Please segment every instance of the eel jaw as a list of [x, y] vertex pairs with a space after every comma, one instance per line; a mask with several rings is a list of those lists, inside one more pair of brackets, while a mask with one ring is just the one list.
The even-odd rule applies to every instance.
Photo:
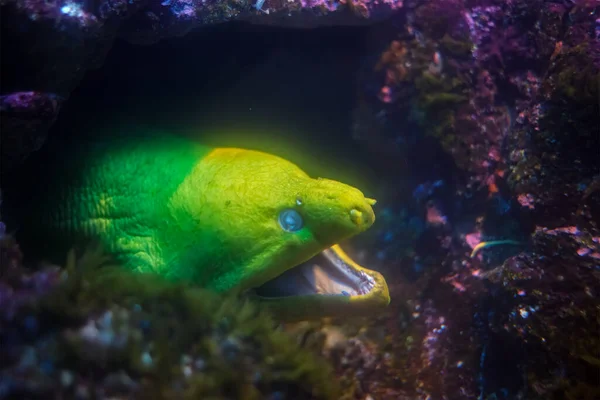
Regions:
[[372, 313], [387, 306], [390, 302], [389, 291], [385, 280], [380, 273], [362, 267], [352, 260], [338, 245], [334, 245], [305, 262], [289, 270], [260, 286], [250, 290], [251, 297], [255, 298], [279, 319], [289, 321], [323, 317], [351, 316], [364, 315]]

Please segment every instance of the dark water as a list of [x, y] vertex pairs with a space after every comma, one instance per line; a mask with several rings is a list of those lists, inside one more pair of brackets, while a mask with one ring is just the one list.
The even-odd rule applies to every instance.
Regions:
[[285, 30], [239, 23], [234, 23], [198, 30], [182, 38], [167, 39], [150, 46], [135, 46], [119, 40], [112, 48], [105, 63], [100, 69], [88, 72], [84, 80], [73, 93], [52, 130], [51, 136], [71, 135], [77, 137], [93, 130], [113, 130], [124, 124], [145, 124], [171, 132], [188, 134], [209, 145], [252, 148], [274, 153], [296, 162], [310, 174], [342, 180], [370, 191], [375, 190], [374, 180], [380, 172], [372, 169], [368, 154], [350, 136], [357, 87], [356, 72], [366, 51], [364, 39], [368, 31], [364, 28], [347, 28], [303, 30]]

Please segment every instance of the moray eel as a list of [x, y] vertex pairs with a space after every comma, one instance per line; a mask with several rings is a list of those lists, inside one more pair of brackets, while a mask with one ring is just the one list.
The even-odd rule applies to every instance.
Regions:
[[57, 249], [66, 250], [64, 246], [97, 239], [122, 266], [140, 272], [152, 272], [172, 280], [189, 282], [221, 292], [232, 290], [244, 291], [288, 319], [367, 313], [386, 306], [390, 300], [387, 286], [382, 274], [360, 267], [336, 244], [368, 229], [375, 222], [374, 201], [355, 188], [329, 179], [313, 179], [293, 163], [276, 156], [257, 151], [234, 148], [210, 148], [184, 138], [166, 135], [147, 135], [141, 138], [103, 140], [88, 146], [76, 146], [67, 159], [56, 157], [45, 162], [44, 168], [53, 170], [50, 178], [39, 181], [33, 209], [28, 209], [19, 230], [29, 245], [34, 244], [36, 253], [48, 255]]

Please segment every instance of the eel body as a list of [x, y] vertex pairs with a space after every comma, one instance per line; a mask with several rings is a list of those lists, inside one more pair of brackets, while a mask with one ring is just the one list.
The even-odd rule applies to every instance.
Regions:
[[293, 309], [300, 319], [310, 315], [334, 315], [345, 312], [368, 311], [389, 304], [389, 294], [384, 278], [378, 273], [359, 266], [336, 244], [364, 231], [374, 223], [373, 200], [367, 198], [358, 189], [333, 180], [311, 178], [293, 163], [276, 156], [257, 151], [233, 148], [211, 148], [187, 139], [161, 133], [138, 138], [115, 138], [75, 148], [74, 154], [47, 162], [52, 175], [35, 184], [37, 191], [31, 207], [25, 210], [18, 232], [36, 253], [51, 259], [53, 254], [64, 256], [66, 249], [75, 244], [98, 239], [123, 267], [137, 271], [155, 273], [172, 280], [182, 280], [219, 291], [235, 289], [247, 291], [276, 308]]

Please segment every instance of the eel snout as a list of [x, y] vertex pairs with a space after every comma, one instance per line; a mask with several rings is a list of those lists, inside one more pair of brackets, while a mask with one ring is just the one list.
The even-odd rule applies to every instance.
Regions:
[[375, 219], [375, 215], [370, 203], [367, 201], [372, 199], [365, 199], [365, 205], [359, 206], [355, 206], [349, 211], [350, 219], [359, 229], [364, 230], [370, 227], [374, 223]]
[[375, 221], [375, 215], [373, 207], [376, 201], [366, 197], [360, 190], [337, 181], [322, 178], [309, 181], [304, 194], [306, 199], [304, 207], [305, 215], [320, 242], [328, 246], [365, 231], [371, 227]]

